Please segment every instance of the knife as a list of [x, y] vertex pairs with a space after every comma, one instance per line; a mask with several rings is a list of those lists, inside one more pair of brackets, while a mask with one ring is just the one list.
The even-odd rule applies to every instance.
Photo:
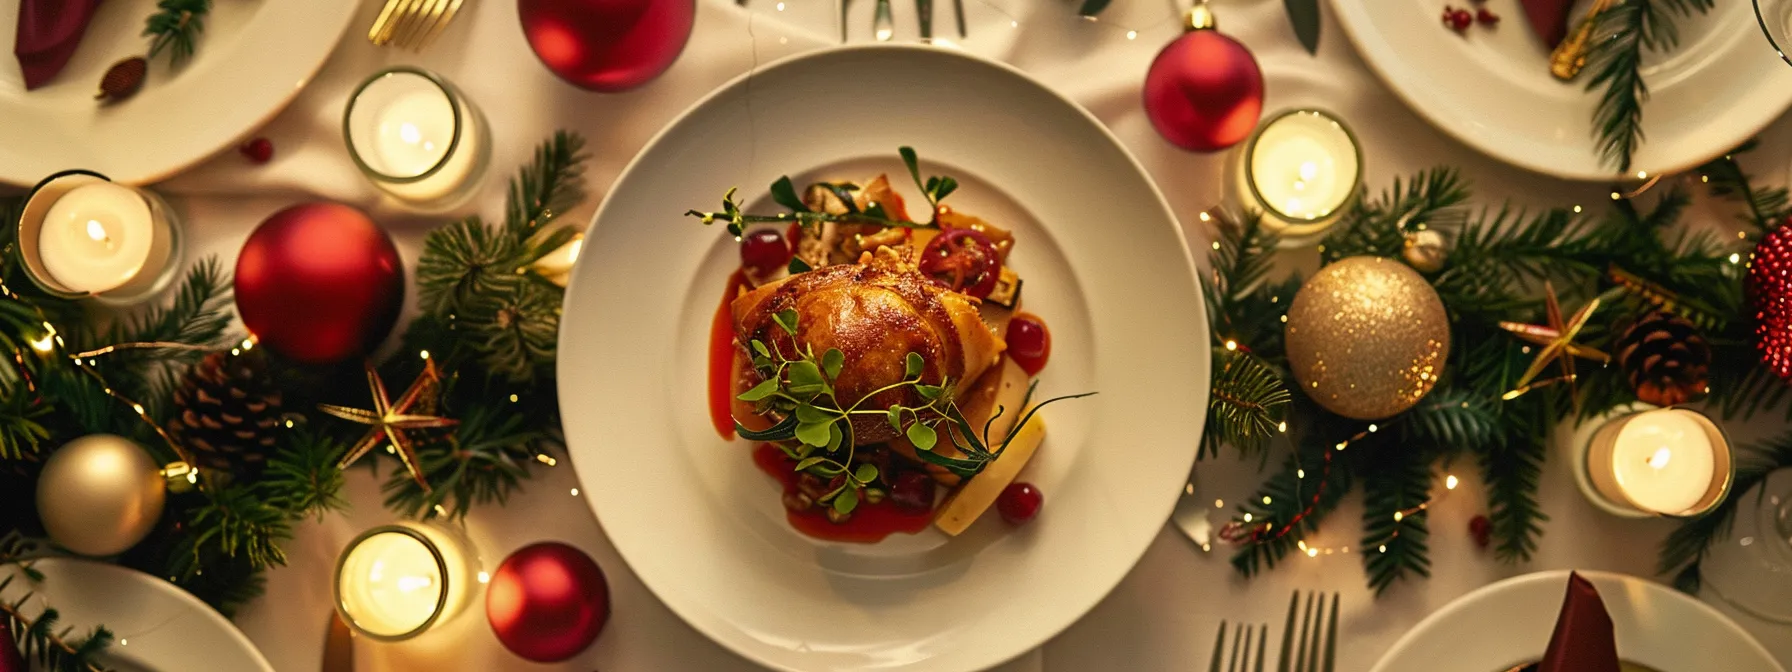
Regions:
[[1284, 6], [1298, 40], [1310, 55], [1316, 55], [1320, 34], [1320, 15], [1319, 0], [1284, 0]]
[[336, 611], [332, 610], [330, 613], [321, 668], [322, 672], [355, 672], [353, 636], [347, 625]]
[[919, 27], [921, 36], [924, 41], [930, 41], [932, 37], [933, 0], [916, 0]]

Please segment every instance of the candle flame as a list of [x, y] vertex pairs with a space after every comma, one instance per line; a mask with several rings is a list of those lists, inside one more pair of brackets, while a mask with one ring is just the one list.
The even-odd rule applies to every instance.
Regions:
[[1666, 447], [1660, 447], [1648, 458], [1647, 462], [1652, 468], [1659, 469], [1665, 468], [1669, 462], [1672, 456], [1671, 451]]
[[86, 232], [93, 241], [105, 242], [109, 240], [107, 233], [101, 222], [94, 220], [89, 220], [86, 225]]
[[409, 122], [405, 122], [400, 125], [399, 132], [400, 138], [405, 142], [411, 144], [417, 144], [421, 139], [421, 132], [415, 124]]

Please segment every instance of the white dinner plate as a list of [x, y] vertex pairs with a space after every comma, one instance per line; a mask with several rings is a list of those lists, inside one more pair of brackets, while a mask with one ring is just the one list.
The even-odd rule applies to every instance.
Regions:
[[[1594, 141], [1592, 115], [1600, 94], [1584, 89], [1593, 74], [1590, 69], [1570, 84], [1557, 81], [1548, 72], [1548, 50], [1530, 27], [1517, 0], [1488, 0], [1486, 6], [1504, 18], [1495, 29], [1474, 26], [1461, 36], [1441, 25], [1439, 17], [1445, 5], [1480, 7], [1441, 0], [1331, 0], [1335, 16], [1368, 65], [1416, 112], [1460, 141], [1502, 161], [1535, 171], [1572, 179], [1601, 180], [1616, 177], [1616, 167], [1602, 163]], [[1724, 0], [1707, 15], [1680, 20], [1680, 47], [1666, 57], [1646, 57], [1642, 76], [1653, 94], [1643, 109], [1646, 140], [1635, 155], [1631, 169], [1654, 175], [1686, 170], [1739, 145], [1777, 117], [1792, 103], [1792, 71], [1763, 37], [1748, 0]]]
[[162, 180], [233, 144], [268, 120], [296, 96], [327, 59], [359, 6], [361, 0], [228, 0], [213, 3], [193, 58], [179, 70], [170, 73], [166, 54], [153, 60], [144, 87], [132, 98], [110, 106], [99, 106], [93, 98], [104, 71], [120, 59], [145, 53], [150, 41], [139, 35], [157, 0], [111, 0], [101, 3], [81, 43], [65, 69], [50, 84], [28, 93], [11, 46], [16, 30], [18, 1], [0, 2], [0, 61], [0, 183], [28, 186], [53, 173], [69, 169], [94, 170], [122, 183], [141, 184]]
[[72, 627], [74, 637], [83, 637], [96, 626], [104, 625], [116, 637], [104, 660], [111, 667], [121, 670], [152, 672], [181, 672], [207, 670], [242, 672], [270, 672], [274, 670], [247, 637], [224, 617], [191, 594], [153, 576], [111, 564], [75, 558], [50, 558], [34, 561], [34, 568], [44, 573], [44, 581], [32, 584], [12, 564], [0, 569], [0, 577], [18, 575], [0, 598], [15, 602], [29, 590], [37, 596], [25, 602], [24, 612], [35, 616], [46, 604], [60, 612], [59, 628]]
[[[1209, 334], [1194, 267], [1176, 220], [1143, 170], [1093, 116], [1013, 68], [940, 48], [886, 45], [829, 50], [782, 60], [720, 88], [662, 131], [620, 176], [595, 218], [566, 297], [559, 353], [560, 397], [569, 449], [586, 497], [611, 540], [644, 584], [696, 629], [745, 657], [782, 670], [970, 670], [995, 665], [1038, 646], [1092, 608], [1129, 571], [1165, 522], [1192, 463], [1203, 424], [1209, 377]], [[895, 153], [902, 144], [916, 148], [926, 172], [953, 175], [963, 184], [948, 202], [1015, 232], [1018, 243], [1009, 261], [1025, 281], [1024, 301], [1053, 331], [1052, 361], [1041, 374], [1040, 398], [1095, 389], [1100, 395], [1047, 408], [1050, 435], [1022, 478], [1040, 486], [1046, 503], [1038, 519], [1018, 529], [989, 514], [955, 540], [932, 529], [867, 546], [813, 541], [787, 526], [778, 485], [753, 466], [748, 442], [718, 439], [706, 409], [708, 327], [739, 253], [724, 230], [682, 215], [687, 208], [715, 209], [730, 186], [763, 212], [767, 185], [778, 177], [856, 179], [885, 171], [911, 203], [922, 202]]]
[[[1550, 640], [1563, 601], [1570, 572], [1563, 570], [1528, 574], [1486, 586], [1449, 603], [1402, 637], [1371, 672], [1498, 672], [1540, 659]], [[1700, 601], [1656, 583], [1625, 575], [1601, 572], [1580, 572], [1596, 586], [1614, 624], [1616, 642], [1620, 658], [1664, 672], [1785, 672], [1769, 652], [1732, 621]]]

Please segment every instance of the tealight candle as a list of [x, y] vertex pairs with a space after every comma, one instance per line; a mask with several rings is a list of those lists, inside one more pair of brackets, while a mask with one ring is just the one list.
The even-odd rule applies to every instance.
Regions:
[[1352, 133], [1338, 118], [1316, 108], [1283, 111], [1263, 122], [1233, 155], [1235, 196], [1244, 206], [1261, 211], [1263, 226], [1293, 243], [1316, 238], [1335, 222], [1358, 192], [1362, 175], [1361, 151]]
[[344, 116], [344, 134], [352, 158], [376, 186], [402, 200], [426, 207], [452, 207], [469, 195], [484, 171], [489, 151], [486, 129], [478, 112], [452, 84], [437, 75], [417, 68], [401, 67], [380, 71], [362, 83], [350, 99]]
[[107, 181], [103, 176], [83, 171], [70, 171], [50, 177], [34, 189], [18, 222], [18, 243], [31, 279], [51, 293], [67, 297], [94, 297], [111, 303], [130, 303], [158, 292], [171, 279], [179, 255], [178, 236], [167, 206], [149, 192]]
[[1594, 492], [1609, 502], [1647, 514], [1680, 517], [1698, 516], [1716, 506], [1727, 494], [1732, 477], [1731, 451], [1728, 442], [1713, 422], [1703, 415], [1687, 409], [1665, 408], [1632, 413], [1608, 422], [1593, 432], [1586, 457], [1587, 474]]
[[334, 586], [336, 606], [345, 623], [366, 636], [387, 641], [407, 640], [453, 617], [471, 594], [468, 558], [455, 536], [440, 528], [427, 525], [405, 524], [372, 528], [351, 541], [338, 560]]

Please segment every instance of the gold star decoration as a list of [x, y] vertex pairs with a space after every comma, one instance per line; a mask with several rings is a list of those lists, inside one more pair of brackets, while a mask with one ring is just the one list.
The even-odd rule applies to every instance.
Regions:
[[318, 405], [321, 411], [340, 418], [372, 426], [368, 433], [348, 451], [337, 466], [345, 469], [383, 441], [388, 441], [408, 471], [426, 493], [430, 488], [406, 431], [454, 426], [457, 420], [427, 414], [435, 407], [440, 386], [440, 377], [433, 359], [427, 359], [424, 370], [396, 402], [391, 401], [377, 372], [370, 364], [366, 368], [374, 409], [368, 410], [325, 404]]
[[[1541, 347], [1532, 363], [1521, 377], [1514, 389], [1502, 396], [1506, 399], [1515, 398], [1532, 389], [1557, 382], [1567, 382], [1572, 397], [1575, 379], [1573, 359], [1577, 358], [1607, 363], [1610, 357], [1600, 350], [1573, 342], [1601, 303], [1595, 297], [1565, 321], [1553, 285], [1546, 283], [1545, 303], [1547, 325], [1533, 325], [1503, 321], [1499, 325], [1520, 339]], [[1537, 378], [1551, 363], [1559, 362], [1563, 372], [1563, 377], [1536, 382]]]

